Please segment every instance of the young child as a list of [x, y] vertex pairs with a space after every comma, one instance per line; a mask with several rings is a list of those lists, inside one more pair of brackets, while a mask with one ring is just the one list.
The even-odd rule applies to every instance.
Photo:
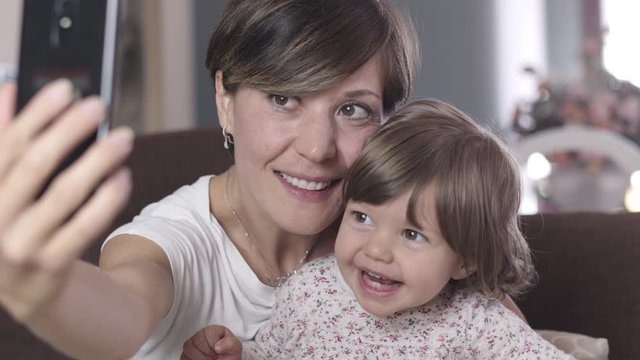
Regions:
[[240, 358], [273, 359], [323, 358], [432, 359], [550, 359], [571, 358], [537, 335], [529, 326], [498, 301], [503, 295], [517, 296], [531, 284], [535, 275], [527, 243], [519, 231], [517, 211], [521, 192], [517, 163], [500, 140], [457, 109], [440, 101], [422, 100], [404, 106], [368, 141], [359, 160], [351, 168], [343, 188], [346, 207], [335, 245], [335, 255], [318, 259], [304, 266], [276, 292], [276, 304], [271, 321], [260, 330], [254, 341], [241, 343], [223, 326], [211, 326], [201, 330], [185, 343], [183, 359]]

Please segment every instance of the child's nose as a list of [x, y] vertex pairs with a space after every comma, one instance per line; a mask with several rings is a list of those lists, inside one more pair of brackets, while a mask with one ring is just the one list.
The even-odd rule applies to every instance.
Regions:
[[392, 253], [393, 242], [388, 235], [382, 234], [378, 232], [372, 235], [364, 248], [365, 254], [372, 259], [386, 263], [390, 263], [393, 259], [393, 251]]

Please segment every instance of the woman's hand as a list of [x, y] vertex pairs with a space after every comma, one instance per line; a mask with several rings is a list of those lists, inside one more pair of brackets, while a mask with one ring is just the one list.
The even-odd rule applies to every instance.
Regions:
[[210, 325], [200, 330], [184, 343], [183, 348], [183, 353], [180, 360], [211, 360], [215, 359], [226, 360], [232, 360], [241, 359], [242, 345], [239, 340], [230, 330], [223, 326], [217, 325]]
[[14, 117], [15, 84], [0, 85], [0, 305], [19, 321], [24, 322], [46, 306], [63, 288], [71, 266], [96, 237], [104, 231], [128, 199], [131, 186], [130, 172], [121, 167], [132, 147], [132, 132], [128, 129], [118, 129], [91, 146], [83, 156], [54, 178], [44, 193], [37, 197], [57, 167], [71, 151], [96, 129], [105, 114], [104, 106], [97, 98], [90, 98], [73, 104], [73, 90], [70, 81], [60, 80], [47, 86], [35, 96], [22, 112]]

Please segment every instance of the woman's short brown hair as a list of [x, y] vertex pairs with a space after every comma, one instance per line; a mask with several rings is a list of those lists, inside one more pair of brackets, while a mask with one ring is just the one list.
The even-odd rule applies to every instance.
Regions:
[[518, 211], [520, 196], [520, 177], [517, 163], [504, 144], [489, 130], [479, 125], [455, 107], [436, 100], [422, 100], [409, 103], [398, 110], [366, 144], [361, 156], [351, 168], [344, 186], [344, 199], [375, 204], [380, 204], [411, 190], [407, 214], [409, 220], [416, 223], [416, 212], [421, 201], [421, 195], [428, 184], [434, 184], [437, 192], [435, 206], [441, 232], [452, 249], [462, 256], [465, 266], [476, 271], [458, 284], [491, 296], [518, 295], [534, 281], [535, 274], [528, 245], [519, 228]]
[[415, 33], [410, 20], [399, 12], [390, 0], [230, 0], [210, 40], [206, 61], [206, 65], [213, 79], [217, 70], [222, 70], [224, 88], [233, 94], [241, 84], [262, 90], [287, 95], [299, 95], [327, 88], [352, 74], [376, 54], [381, 54], [384, 85], [383, 107], [386, 114], [407, 99], [411, 90], [418, 53]]

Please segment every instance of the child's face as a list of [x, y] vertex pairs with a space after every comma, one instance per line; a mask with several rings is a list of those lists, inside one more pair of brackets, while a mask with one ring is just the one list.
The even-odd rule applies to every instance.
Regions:
[[410, 191], [381, 205], [375, 205], [348, 201], [335, 246], [335, 252], [339, 268], [360, 303], [366, 311], [378, 316], [388, 316], [397, 312], [423, 305], [433, 299], [444, 287], [451, 278], [459, 279], [467, 276], [462, 264], [462, 257], [452, 250], [441, 234], [436, 216], [434, 203], [436, 186], [428, 185], [420, 198], [416, 216], [418, 224], [412, 224], [406, 217], [406, 213]]

